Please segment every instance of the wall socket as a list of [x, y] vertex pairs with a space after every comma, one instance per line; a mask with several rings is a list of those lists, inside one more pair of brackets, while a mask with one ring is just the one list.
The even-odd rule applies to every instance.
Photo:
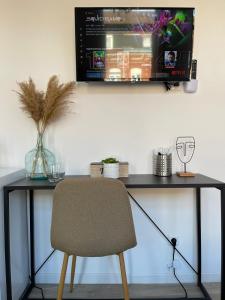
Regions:
[[178, 270], [179, 268], [180, 270], [181, 264], [180, 260], [176, 259], [175, 259], [173, 264], [175, 269]]
[[177, 259], [175, 259], [174, 262], [171, 262], [168, 264], [167, 265], [168, 270], [173, 270], [173, 268], [176, 268], [174, 269], [179, 270], [181, 266], [181, 262]]

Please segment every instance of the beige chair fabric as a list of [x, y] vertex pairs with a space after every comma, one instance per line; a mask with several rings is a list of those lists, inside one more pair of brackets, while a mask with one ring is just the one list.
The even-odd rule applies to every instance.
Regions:
[[90, 257], [118, 254], [132, 247], [136, 246], [136, 239], [131, 210], [129, 200], [125, 186], [119, 180], [106, 178], [86, 178], [80, 179], [72, 178], [64, 180], [57, 185], [54, 194], [52, 219], [51, 234], [51, 239], [52, 247], [62, 251], [70, 255], [72, 254], [77, 256]]

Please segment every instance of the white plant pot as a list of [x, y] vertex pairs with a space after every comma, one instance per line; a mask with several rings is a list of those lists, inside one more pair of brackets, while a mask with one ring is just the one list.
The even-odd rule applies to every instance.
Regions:
[[104, 177], [113, 178], [119, 178], [119, 163], [107, 163], [105, 164], [104, 162], [103, 167], [103, 173]]

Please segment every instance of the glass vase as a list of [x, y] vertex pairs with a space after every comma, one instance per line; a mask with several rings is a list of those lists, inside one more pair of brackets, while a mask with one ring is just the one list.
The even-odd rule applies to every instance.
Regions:
[[48, 174], [49, 176], [50, 172], [51, 165], [55, 164], [56, 162], [54, 154], [43, 146], [43, 136], [42, 134], [38, 134], [36, 147], [27, 153], [25, 157], [25, 164], [26, 174], [28, 178], [41, 180], [42, 179], [48, 179]]

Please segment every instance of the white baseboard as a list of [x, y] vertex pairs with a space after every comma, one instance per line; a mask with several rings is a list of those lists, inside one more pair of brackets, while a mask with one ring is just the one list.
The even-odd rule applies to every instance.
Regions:
[[[75, 283], [86, 284], [116, 284], [121, 283], [121, 278], [119, 273], [84, 273], [86, 274], [77, 273], [75, 277]], [[132, 276], [128, 275], [128, 283], [147, 284], [168, 283], [168, 284], [178, 282], [174, 279], [173, 275], [168, 273], [169, 274], [157, 274], [149, 276]], [[51, 284], [58, 283], [60, 275], [59, 273], [40, 273], [36, 278], [38, 283], [46, 283]], [[196, 276], [191, 274], [178, 274], [179, 279], [184, 283], [192, 283], [196, 282]], [[220, 281], [220, 274], [202, 274], [203, 282], [216, 282]], [[70, 279], [69, 271], [66, 277], [66, 282], [68, 283]]]

